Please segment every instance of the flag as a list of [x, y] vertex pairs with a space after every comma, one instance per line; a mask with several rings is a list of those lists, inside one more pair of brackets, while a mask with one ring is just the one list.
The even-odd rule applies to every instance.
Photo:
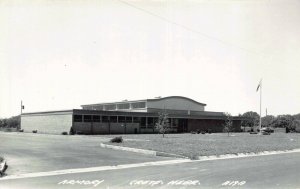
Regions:
[[257, 87], [256, 92], [258, 91], [261, 86], [262, 81], [261, 79]]

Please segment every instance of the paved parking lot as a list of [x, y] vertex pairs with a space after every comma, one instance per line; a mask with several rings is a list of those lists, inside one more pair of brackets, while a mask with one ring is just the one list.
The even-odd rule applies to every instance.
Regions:
[[134, 153], [100, 148], [98, 143], [107, 141], [108, 138], [97, 136], [73, 136], [45, 135], [21, 133], [0, 133], [1, 142], [0, 147], [0, 154], [7, 159], [9, 166], [6, 177], [0, 178], [0, 189], [7, 189], [55, 188], [70, 188], [74, 189], [97, 188], [166, 188], [174, 189], [185, 188], [289, 188], [300, 188], [300, 180], [298, 179], [300, 175], [300, 152], [295, 152], [282, 154], [232, 159], [225, 159], [202, 161], [198, 160], [194, 161], [186, 159], [174, 159], [150, 156]]
[[8, 133], [0, 132], [1, 143], [0, 144], [0, 156], [3, 156], [7, 160], [9, 167], [7, 170], [7, 175], [35, 172], [58, 170], [62, 169], [79, 168], [93, 167], [97, 166], [114, 165], [143, 162], [165, 160], [170, 158], [156, 157], [148, 156], [134, 153], [105, 149], [100, 147], [100, 143], [110, 140], [109, 138], [96, 136], [76, 136], [50, 135], [26, 133]]

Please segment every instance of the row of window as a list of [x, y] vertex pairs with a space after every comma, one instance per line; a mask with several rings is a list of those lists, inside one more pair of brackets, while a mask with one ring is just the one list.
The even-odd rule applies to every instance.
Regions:
[[[140, 123], [141, 128], [154, 128], [155, 124], [157, 123], [158, 119], [157, 117], [141, 117], [121, 116], [109, 116], [91, 115], [74, 115], [73, 118], [74, 118], [74, 122], [96, 122], [109, 123], [107, 122], [116, 123]], [[178, 125], [178, 119], [172, 119], [173, 121], [171, 122], [171, 118], [169, 118], [169, 122], [170, 124], [172, 123], [171, 127], [177, 127]]]
[[[123, 122], [130, 123], [141, 123], [142, 125], [146, 125], [146, 117], [140, 117], [122, 116], [109, 116], [91, 115], [74, 115], [74, 122], [116, 122], [125, 123]], [[157, 118], [153, 117], [148, 117], [147, 120], [147, 124], [150, 125], [157, 122]]]
[[130, 105], [132, 109], [140, 108], [144, 108], [146, 107], [146, 103], [144, 102], [138, 102], [134, 103], [130, 103], [116, 104], [101, 105], [97, 105], [91, 106], [87, 108], [84, 109], [88, 109], [92, 108], [90, 109], [101, 110], [108, 110], [125, 109], [130, 109]]

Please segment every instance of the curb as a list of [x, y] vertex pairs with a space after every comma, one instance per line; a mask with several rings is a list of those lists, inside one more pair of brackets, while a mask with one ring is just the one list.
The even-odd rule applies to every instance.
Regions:
[[222, 159], [226, 159], [243, 158], [248, 157], [265, 156], [269, 155], [286, 154], [291, 153], [300, 152], [300, 149], [292, 149], [294, 150], [274, 151], [266, 151], [254, 153], [255, 152], [246, 153], [228, 154], [220, 155], [202, 156], [198, 156], [194, 159], [196, 160], [201, 161], [215, 160]]
[[138, 153], [148, 155], [155, 156], [170, 157], [179, 158], [188, 159], [188, 157], [180, 155], [168, 153], [155, 151], [151, 150], [140, 149], [127, 147], [111, 145], [107, 145], [107, 144], [100, 143], [100, 147], [105, 148], [117, 150], [121, 150], [126, 151]]
[[[270, 151], [266, 151], [254, 153], [254, 152], [247, 153], [227, 154], [221, 155], [201, 156], [197, 156], [193, 157], [192, 160], [201, 161], [217, 160], [226, 159], [243, 158], [247, 157], [264, 156], [269, 155], [284, 154], [291, 153], [300, 152], [300, 149], [294, 149], [292, 150]], [[148, 155], [156, 156], [169, 157], [179, 158], [186, 159], [190, 159], [192, 158], [188, 157], [180, 155], [168, 153], [155, 151], [151, 150], [147, 150], [134, 148], [126, 147], [111, 145], [100, 143], [101, 147], [110, 149], [127, 151], [132, 152]]]

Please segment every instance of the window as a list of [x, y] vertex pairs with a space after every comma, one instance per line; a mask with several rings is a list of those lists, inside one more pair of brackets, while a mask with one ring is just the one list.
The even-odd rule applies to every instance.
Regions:
[[146, 106], [146, 102], [139, 102], [135, 103], [132, 103], [132, 108], [145, 108]]
[[115, 122], [116, 124], [117, 120], [117, 116], [110, 116], [110, 122]]
[[96, 105], [94, 108], [97, 110], [103, 110], [103, 106], [101, 105]]
[[129, 107], [130, 107], [128, 103], [124, 104], [119, 104], [117, 105], [118, 109], [129, 109]]
[[173, 127], [177, 127], [178, 125], [178, 119], [175, 118], [171, 121], [173, 121], [172, 124]]
[[146, 117], [141, 117], [141, 128], [146, 128]]
[[154, 124], [155, 126], [158, 121], [158, 118], [156, 117], [154, 118], [153, 119]]
[[119, 116], [118, 118], [118, 122], [121, 123], [121, 122], [125, 122], [125, 116]]
[[82, 122], [82, 115], [74, 115], [74, 116], [73, 119], [74, 117], [74, 122]]
[[153, 117], [148, 117], [147, 122], [147, 128], [153, 128], [154, 124], [153, 123]]
[[109, 117], [107, 116], [102, 116], [102, 122], [104, 123], [108, 123], [109, 121]]
[[93, 122], [100, 122], [100, 116], [98, 115], [93, 115]]
[[140, 117], [133, 117], [133, 122], [136, 123], [140, 123], [141, 119]]
[[148, 117], [147, 122], [148, 125], [153, 125], [153, 117]]
[[92, 116], [90, 115], [84, 115], [84, 122], [91, 122], [92, 120]]
[[116, 105], [114, 104], [110, 105], [105, 105], [105, 109], [108, 110], [115, 110], [116, 109]]
[[132, 117], [126, 117], [126, 122], [128, 123], [132, 123]]

